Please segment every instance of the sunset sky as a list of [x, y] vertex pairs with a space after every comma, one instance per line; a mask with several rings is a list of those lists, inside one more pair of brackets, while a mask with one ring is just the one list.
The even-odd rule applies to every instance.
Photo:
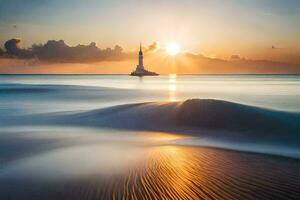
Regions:
[[[28, 63], [4, 55], [0, 62], [0, 73], [39, 72], [46, 73], [50, 65], [66, 73], [75, 73], [70, 69], [64, 67], [72, 65], [84, 74], [91, 65], [98, 66], [102, 70], [88, 69], [99, 73], [125, 73], [133, 68], [136, 61], [134, 56], [140, 41], [143, 42], [145, 50], [149, 49], [149, 55], [145, 57], [145, 63], [154, 68], [164, 73], [172, 72], [183, 73], [210, 73], [209, 69], [205, 69], [217, 65], [225, 68], [216, 72], [213, 68], [211, 73], [223, 73], [229, 68], [228, 73], [234, 73], [233, 65], [247, 67], [244, 72], [237, 68], [237, 73], [256, 73], [248, 67], [263, 67], [256, 72], [278, 73], [300, 73], [300, 1], [296, 0], [207, 0], [150, 0], [116, 0], [112, 1], [98, 0], [50, 0], [0, 0], [0, 48], [5, 51], [4, 42], [17, 37], [21, 49], [28, 49], [34, 44], [46, 44], [48, 40], [63, 40], [67, 46], [88, 45], [94, 41], [96, 47], [102, 49], [110, 48], [114, 50], [116, 44], [120, 49], [126, 55], [103, 60], [99, 59], [89, 61], [80, 59], [73, 60], [67, 59], [55, 59], [45, 62], [38, 55], [39, 62]], [[172, 41], [180, 46], [180, 53], [175, 56], [167, 55], [165, 50]], [[18, 65], [31, 65], [40, 65], [31, 70], [18, 69]], [[283, 68], [278, 71], [280, 65], [291, 66], [291, 68]], [[219, 59], [222, 62], [229, 61], [225, 64], [220, 64]], [[206, 61], [198, 62], [205, 57]], [[162, 64], [167, 67], [162, 70]], [[172, 70], [171, 63], [176, 69]], [[268, 68], [263, 68], [265, 64]]]

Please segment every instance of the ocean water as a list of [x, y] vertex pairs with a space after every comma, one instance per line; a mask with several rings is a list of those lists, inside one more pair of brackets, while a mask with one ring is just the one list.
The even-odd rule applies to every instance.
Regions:
[[163, 199], [299, 199], [300, 181], [300, 75], [173, 75], [154, 77], [132, 77], [125, 75], [0, 75], [0, 199]]
[[217, 99], [268, 108], [272, 109], [296, 112], [300, 111], [300, 75], [219, 75], [215, 76], [211, 75], [170, 75], [155, 77], [145, 77], [141, 78], [124, 75], [0, 75], [0, 83], [1, 93], [0, 104], [5, 108], [13, 107], [17, 110], [18, 106], [22, 110], [43, 112], [47, 109], [60, 110], [77, 110], [83, 108], [96, 108], [131, 103], [171, 101], [181, 101], [192, 98], [209, 99]]

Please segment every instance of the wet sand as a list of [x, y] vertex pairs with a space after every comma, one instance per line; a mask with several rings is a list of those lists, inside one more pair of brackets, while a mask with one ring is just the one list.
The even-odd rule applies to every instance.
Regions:
[[[55, 167], [55, 159], [52, 160], [54, 165], [50, 167], [50, 172], [44, 169], [38, 169], [28, 170], [28, 166], [18, 170], [13, 170], [9, 176], [1, 176], [0, 181], [1, 188], [0, 193], [1, 199], [300, 199], [300, 160], [260, 154], [238, 152], [209, 148], [204, 148], [177, 146], [172, 145], [138, 146], [115, 144], [120, 147], [114, 159], [120, 159], [119, 162], [113, 162], [105, 167], [101, 166], [94, 168], [90, 168], [81, 163], [96, 159], [106, 154], [86, 154], [87, 158], [78, 161], [79, 165], [68, 166], [69, 169], [63, 172], [59, 171], [59, 165]], [[38, 171], [43, 170], [48, 176], [44, 177]], [[71, 155], [63, 154], [64, 159], [69, 159]], [[132, 152], [137, 150], [141, 153], [135, 156]], [[84, 148], [94, 148], [96, 145], [88, 145]], [[74, 174], [70, 173], [72, 167], [76, 169]], [[20, 177], [20, 171], [26, 174]], [[76, 177], [76, 170], [81, 174]], [[83, 168], [88, 172], [81, 173]], [[49, 160], [49, 156], [46, 155], [45, 160]], [[126, 151], [129, 154], [122, 154], [122, 152]], [[76, 154], [74, 148], [70, 150]], [[70, 176], [63, 176], [67, 172]], [[76, 155], [71, 159], [77, 159]], [[115, 145], [110, 147], [115, 149]], [[85, 152], [81, 148], [80, 152]], [[101, 165], [101, 162], [95, 164]]]

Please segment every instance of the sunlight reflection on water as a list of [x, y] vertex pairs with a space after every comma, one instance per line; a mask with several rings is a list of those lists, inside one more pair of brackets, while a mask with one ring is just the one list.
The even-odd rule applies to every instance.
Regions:
[[[27, 107], [31, 105], [32, 101], [43, 99], [48, 104], [59, 106], [65, 105], [65, 100], [68, 100], [68, 107], [86, 107], [90, 104], [98, 107], [139, 102], [156, 101], [177, 101], [185, 100], [189, 98], [208, 98], [219, 99], [265, 107], [285, 110], [300, 111], [300, 105], [299, 101], [300, 93], [300, 76], [282, 75], [200, 75], [181, 75], [171, 74], [166, 76], [162, 75], [158, 77], [145, 77], [141, 78], [122, 75], [58, 75], [49, 76], [45, 75], [25, 76], [0, 76], [1, 88], [10, 88], [11, 91], [16, 91], [17, 98], [22, 98], [24, 103], [30, 99]], [[39, 87], [30, 94], [32, 87], [24, 85], [19, 85], [9, 86], [8, 83], [13, 84], [33, 84]], [[5, 89], [3, 99], [3, 104], [6, 103], [12, 92], [8, 93]], [[47, 93], [38, 93], [37, 89], [47, 89]], [[15, 88], [21, 88], [26, 89], [27, 95], [23, 92]], [[35, 106], [39, 106], [42, 102], [35, 102]], [[67, 85], [74, 85], [77, 87], [64, 87]], [[48, 87], [49, 84], [58, 86]], [[1, 97], [0, 103], [2, 103]]]
[[171, 74], [167, 77], [169, 78], [168, 82], [169, 82], [168, 88], [169, 96], [168, 101], [173, 102], [178, 101], [176, 93], [177, 88], [177, 84], [176, 80], [177, 76], [176, 74]]

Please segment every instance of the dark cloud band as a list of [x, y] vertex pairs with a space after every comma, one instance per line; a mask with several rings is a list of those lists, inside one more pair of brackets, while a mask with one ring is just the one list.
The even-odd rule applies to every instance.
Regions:
[[32, 45], [32, 48], [28, 49], [22, 49], [20, 43], [21, 45], [21, 39], [9, 39], [5, 44], [6, 54], [9, 56], [13, 56], [19, 58], [36, 58], [41, 61], [52, 62], [64, 62], [73, 63], [88, 62], [111, 61], [125, 60], [128, 59], [133, 58], [134, 54], [132, 53], [127, 53], [123, 52], [123, 48], [117, 45], [112, 49], [111, 48], [101, 49], [96, 46], [96, 43], [93, 42], [88, 45], [69, 46], [62, 40], [57, 41], [53, 40], [49, 40], [46, 44], [38, 45]]

